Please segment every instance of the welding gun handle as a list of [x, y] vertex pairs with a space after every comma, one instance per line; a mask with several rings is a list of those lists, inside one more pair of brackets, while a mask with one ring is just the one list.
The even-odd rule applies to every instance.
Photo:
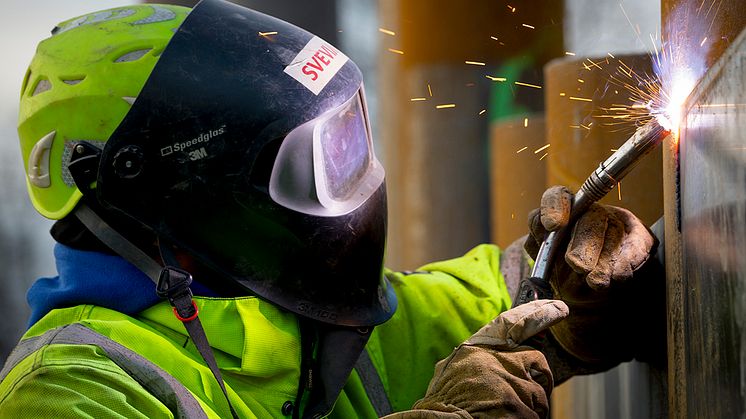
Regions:
[[529, 277], [521, 280], [519, 287], [518, 293], [512, 307], [516, 307], [531, 301], [542, 299], [553, 299], [553, 293], [549, 284], [546, 280], [536, 277]]
[[[536, 278], [530, 277], [521, 280], [518, 292], [512, 306], [514, 308], [529, 302], [542, 299], [553, 299], [553, 293], [547, 281], [541, 278]], [[520, 343], [523, 345], [529, 346], [540, 351], [546, 346], [546, 335], [547, 331], [543, 331]]]
[[513, 303], [513, 308], [537, 299], [550, 299], [554, 297], [549, 282], [548, 270], [558, 251], [561, 243], [566, 235], [568, 230], [566, 227], [549, 233], [539, 248], [530, 277], [524, 278], [520, 281], [518, 293]]

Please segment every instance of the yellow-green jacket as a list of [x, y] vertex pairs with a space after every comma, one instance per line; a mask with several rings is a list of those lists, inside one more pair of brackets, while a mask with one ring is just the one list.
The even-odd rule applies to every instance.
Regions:
[[[53, 309], [28, 330], [0, 373], [0, 417], [110, 418], [231, 417], [218, 384], [167, 303], [163, 302], [132, 315], [90, 304]], [[361, 359], [368, 361], [368, 367], [353, 371], [335, 405], [330, 418], [374, 418], [383, 403], [395, 411], [406, 410], [424, 394], [436, 363], [479, 328], [510, 306], [510, 298], [499, 268], [499, 250], [493, 245], [480, 245], [460, 258], [425, 265], [413, 273], [385, 272], [397, 292], [399, 303], [397, 312], [388, 322], [375, 328]], [[231, 403], [241, 418], [290, 417], [287, 403], [295, 400], [300, 374], [300, 336], [296, 316], [256, 297], [224, 298], [195, 297], [202, 322], [226, 384]], [[369, 385], [372, 380], [379, 385], [378, 391]]]

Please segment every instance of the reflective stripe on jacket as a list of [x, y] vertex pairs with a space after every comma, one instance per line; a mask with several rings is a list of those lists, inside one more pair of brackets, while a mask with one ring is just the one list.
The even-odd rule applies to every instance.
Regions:
[[[4, 417], [124, 417], [128, 418], [209, 417], [231, 417], [218, 385], [166, 302], [150, 307], [134, 317], [91, 304], [52, 310], [28, 331], [0, 375], [0, 411]], [[510, 299], [499, 269], [499, 249], [490, 245], [480, 245], [460, 258], [429, 264], [410, 274], [385, 271], [399, 297], [399, 308], [391, 320], [375, 329], [361, 360], [369, 360], [374, 370], [353, 371], [331, 414], [331, 418], [376, 418], [388, 404], [393, 411], [406, 410], [425, 393], [436, 362], [450, 354], [451, 350], [478, 329], [510, 306]], [[228, 298], [195, 297], [201, 320], [226, 383], [231, 402], [241, 418], [287, 417], [282, 405], [295, 400], [300, 372], [300, 339], [296, 317], [256, 297]], [[377, 394], [367, 383], [379, 381], [385, 394]]]

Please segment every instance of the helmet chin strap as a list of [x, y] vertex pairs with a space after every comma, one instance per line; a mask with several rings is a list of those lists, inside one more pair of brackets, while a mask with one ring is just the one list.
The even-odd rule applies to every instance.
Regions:
[[74, 210], [75, 217], [79, 219], [84, 226], [102, 242], [123, 258], [132, 264], [148, 276], [151, 280], [157, 284], [164, 267], [134, 244], [115, 230], [107, 223], [92, 209], [85, 202], [81, 201]]
[[175, 317], [182, 322], [186, 330], [220, 387], [233, 417], [238, 417], [228, 397], [226, 387], [212, 350], [198, 316], [198, 310], [189, 286], [192, 281], [192, 276], [184, 270], [167, 265], [162, 266], [138, 247], [115, 230], [84, 202], [80, 202], [74, 211], [74, 215], [102, 242], [147, 275], [156, 285], [156, 291], [159, 297], [167, 299], [173, 307]]

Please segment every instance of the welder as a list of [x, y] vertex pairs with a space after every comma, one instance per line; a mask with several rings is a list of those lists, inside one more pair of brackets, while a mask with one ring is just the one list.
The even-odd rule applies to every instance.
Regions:
[[[204, 0], [193, 9], [163, 5], [137, 5], [98, 12], [61, 22], [38, 47], [22, 85], [18, 130], [31, 202], [42, 215], [56, 221], [52, 228], [58, 276], [37, 280], [27, 294], [32, 310], [29, 328], [0, 373], [0, 411], [3, 417], [335, 417], [546, 417], [551, 388], [574, 374], [601, 371], [635, 356], [621, 308], [655, 246], [653, 237], [636, 217], [623, 209], [595, 205], [578, 220], [564, 260], [557, 263], [550, 279], [559, 300], [539, 300], [508, 311], [524, 263], [529, 263], [518, 243], [502, 252], [494, 245], [481, 245], [459, 258], [429, 264], [409, 273], [383, 269], [386, 217], [384, 172], [373, 151], [361, 74], [353, 62], [331, 44], [288, 23], [221, 0]], [[527, 250], [533, 255], [546, 232], [567, 224], [573, 195], [558, 186], [545, 192], [541, 209], [531, 214]], [[541, 345], [521, 345], [539, 333]]]

